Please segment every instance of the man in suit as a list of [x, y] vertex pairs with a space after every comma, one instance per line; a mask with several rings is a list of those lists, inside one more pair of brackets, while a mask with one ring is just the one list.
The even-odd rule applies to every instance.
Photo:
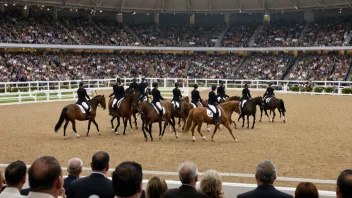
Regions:
[[5, 181], [3, 176], [0, 170], [0, 193], [1, 193], [4, 187], [5, 186], [3, 186]]
[[112, 175], [112, 179], [113, 187], [115, 194], [118, 198], [123, 197], [136, 198], [140, 198], [143, 192], [142, 191], [142, 184], [143, 176], [142, 169], [141, 165], [135, 162], [131, 162], [127, 161], [128, 162], [124, 162], [117, 166], [115, 170]]
[[352, 197], [352, 169], [346, 169], [348, 170], [344, 170], [339, 176], [337, 180], [337, 184], [336, 191], [337, 198], [348, 198]]
[[287, 194], [276, 190], [273, 184], [276, 178], [276, 167], [271, 161], [265, 160], [259, 163], [256, 168], [256, 172], [255, 177], [257, 181], [258, 187], [255, 189], [246, 193], [241, 194], [236, 197], [240, 198], [293, 198], [293, 196]]
[[28, 171], [28, 175], [29, 181], [30, 191], [27, 198], [57, 198], [64, 193], [63, 182], [63, 177], [61, 167], [58, 161], [54, 157], [48, 156], [42, 156], [33, 162], [31, 166]]
[[197, 191], [195, 187], [198, 180], [198, 169], [196, 165], [194, 163], [190, 162], [184, 162], [179, 166], [179, 170], [178, 172], [180, 180], [182, 184], [182, 186], [177, 189], [169, 189], [166, 194], [164, 198], [208, 198], [208, 196]]
[[109, 163], [110, 159], [108, 153], [103, 151], [99, 151], [92, 156], [91, 169], [92, 167], [92, 174], [86, 177], [78, 179], [71, 183], [71, 186], [67, 194], [67, 198], [87, 198], [93, 195], [95, 195], [101, 198], [114, 198], [114, 194], [112, 186], [112, 181], [105, 177], [109, 169]]
[[82, 169], [83, 163], [81, 159], [77, 158], [73, 158], [68, 161], [68, 166], [67, 170], [69, 174], [68, 177], [64, 179], [64, 187], [67, 197], [68, 192], [72, 182], [78, 179], [82, 171]]
[[26, 180], [26, 176], [27, 168], [24, 162], [20, 161], [15, 161], [8, 165], [5, 171], [5, 175], [7, 186], [4, 190], [0, 195], [0, 198], [20, 198], [25, 197], [20, 194], [20, 190], [21, 190]]

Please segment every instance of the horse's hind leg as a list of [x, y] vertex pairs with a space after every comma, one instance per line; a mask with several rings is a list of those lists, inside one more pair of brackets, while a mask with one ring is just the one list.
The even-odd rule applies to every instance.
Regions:
[[[235, 141], [237, 143], [238, 142], [237, 138], [233, 135], [232, 131], [228, 123], [225, 123], [224, 125], [228, 130]], [[212, 136], [212, 141], [214, 141], [213, 138]], [[215, 133], [214, 134], [215, 136]]]
[[91, 123], [91, 120], [89, 120], [88, 125], [88, 132], [87, 130], [86, 136], [89, 136], [90, 127]]
[[66, 134], [66, 129], [68, 125], [69, 121], [69, 120], [66, 119], [65, 121], [64, 130], [64, 138]]
[[245, 115], [243, 115], [241, 116], [243, 121], [242, 128], [244, 127], [245, 117]]
[[201, 122], [198, 126], [197, 130], [200, 135], [203, 139], [204, 140], [206, 141], [207, 139], [206, 138], [201, 132], [202, 123]]
[[149, 126], [149, 132], [148, 130], [151, 140], [151, 142], [153, 142], [152, 131], [152, 123], [150, 123]]
[[[215, 125], [215, 127], [211, 137], [211, 141], [215, 141], [213, 139], [215, 135], [215, 134], [217, 131], [219, 125]], [[227, 124], [227, 123], [226, 122], [226, 124]]]
[[75, 133], [78, 139], [80, 136], [77, 132], [76, 129], [75, 120], [72, 121], [72, 126], [73, 130]]
[[[142, 122], [142, 131], [144, 135], [145, 139], [146, 142], [147, 140], [147, 136], [145, 132], [146, 128], [145, 130], [145, 124], [143, 120]], [[148, 131], [148, 130], [147, 129], [147, 131]]]
[[[128, 117], [123, 117], [124, 127], [123, 135], [126, 135], [125, 130], [126, 132], [127, 125]], [[132, 127], [131, 126], [131, 128], [132, 128]]]
[[208, 123], [207, 126], [207, 131], [210, 132], [210, 128]]
[[255, 122], [256, 118], [256, 116], [257, 115], [253, 114], [253, 122], [252, 129], [254, 129]]
[[112, 116], [112, 119], [110, 120], [112, 129], [113, 133], [114, 131], [114, 126], [113, 122], [116, 117]]
[[99, 130], [99, 127], [96, 121], [94, 120], [96, 119], [92, 120], [93, 123], [96, 127], [98, 135], [100, 136], [101, 134]]
[[191, 130], [192, 132], [192, 137], [194, 143], [195, 141], [194, 130], [197, 125], [197, 124], [194, 120], [193, 123]]
[[247, 115], [247, 128], [249, 128], [249, 115]]
[[272, 122], [274, 122], [274, 119], [276, 115], [275, 110], [273, 110], [273, 115]]
[[135, 129], [138, 129], [137, 120], [136, 115], [137, 114], [133, 113], [134, 122], [135, 126]]
[[[174, 118], [170, 118], [169, 121], [169, 123], [173, 129], [175, 134], [175, 136], [177, 139], [178, 141], [179, 139], [177, 132], [175, 128], [175, 122]], [[163, 134], [164, 136], [164, 133]]]
[[285, 123], [286, 122], [285, 119], [285, 112], [282, 112], [283, 118], [283, 122]]
[[120, 125], [120, 117], [116, 117], [117, 121], [117, 123], [116, 127], [114, 131], [116, 135], [120, 134], [118, 132], [118, 128]]
[[261, 112], [260, 118], [259, 122], [261, 122], [262, 118], [263, 110], [264, 109], [260, 108]]
[[133, 126], [132, 128], [132, 123], [131, 119], [132, 121], [131, 117], [133, 116], [131, 116], [127, 119], [129, 120], [130, 128], [130, 132], [132, 132]]

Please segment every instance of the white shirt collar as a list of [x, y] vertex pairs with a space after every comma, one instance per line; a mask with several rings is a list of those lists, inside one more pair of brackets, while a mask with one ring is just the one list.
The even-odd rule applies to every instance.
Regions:
[[21, 195], [19, 190], [15, 187], [7, 187], [4, 189], [5, 190], [1, 192], [3, 193], [8, 193]]
[[104, 176], [105, 177], [107, 176], [103, 173], [99, 172], [97, 172], [93, 171], [92, 174], [100, 174]]
[[33, 197], [34, 198], [54, 198], [54, 196], [50, 195], [51, 194], [36, 192], [32, 192], [30, 191], [28, 195], [29, 198]]

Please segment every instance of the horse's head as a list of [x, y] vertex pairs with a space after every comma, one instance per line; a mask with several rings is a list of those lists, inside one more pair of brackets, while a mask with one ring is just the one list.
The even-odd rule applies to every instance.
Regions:
[[126, 94], [125, 97], [127, 100], [131, 102], [131, 106], [132, 108], [136, 108], [137, 107], [138, 99], [138, 95], [134, 92], [133, 92]]
[[149, 86], [146, 90], [146, 94], [148, 95], [151, 95], [151, 88]]
[[208, 104], [208, 100], [206, 99], [201, 99], [201, 101], [200, 101], [204, 107], [205, 106]]
[[98, 101], [98, 103], [102, 106], [105, 111], [106, 107], [106, 104], [105, 95], [100, 96], [100, 99]]
[[187, 96], [183, 98], [182, 101], [183, 102], [189, 103], [189, 97]]

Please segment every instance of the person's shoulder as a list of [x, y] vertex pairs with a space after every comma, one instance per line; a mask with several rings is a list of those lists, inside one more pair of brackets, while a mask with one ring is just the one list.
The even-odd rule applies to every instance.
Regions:
[[293, 198], [293, 196], [283, 192], [279, 191], [280, 190], [275, 189], [276, 193], [278, 196], [277, 197], [289, 198]]
[[257, 197], [255, 196], [256, 194], [256, 189], [254, 189], [254, 190], [246, 192], [247, 193], [243, 193], [238, 195], [237, 198], [246, 198]]

